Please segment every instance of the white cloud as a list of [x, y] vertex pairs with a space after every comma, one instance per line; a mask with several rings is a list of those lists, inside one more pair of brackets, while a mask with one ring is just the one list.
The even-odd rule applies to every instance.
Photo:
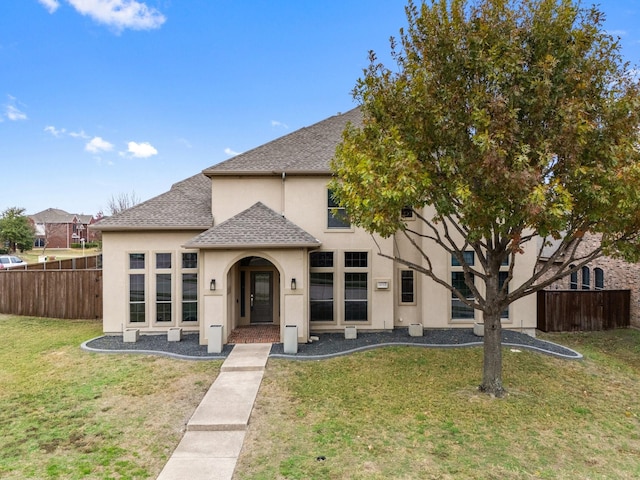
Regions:
[[131, 141], [132, 142], [128, 142], [128, 151], [133, 157], [138, 158], [148, 158], [158, 154], [158, 152], [150, 143], [146, 142], [139, 143]]
[[240, 152], [233, 151], [231, 148], [227, 147], [226, 149], [225, 147], [224, 153], [230, 156], [240, 155]]
[[61, 129], [57, 129], [53, 126], [45, 126], [44, 131], [49, 133], [56, 137], [59, 137], [67, 131], [63, 128]]
[[112, 150], [113, 146], [110, 142], [106, 141], [100, 137], [95, 137], [85, 145], [85, 150], [92, 153], [107, 152]]
[[47, 9], [50, 14], [52, 14], [59, 8], [60, 4], [57, 0], [38, 0], [40, 4], [41, 4]]
[[80, 14], [88, 16], [100, 23], [113, 27], [119, 31], [128, 28], [135, 30], [146, 30], [158, 28], [166, 21], [166, 17], [156, 9], [149, 7], [144, 3], [134, 0], [67, 0]]
[[4, 105], [4, 113], [3, 113], [5, 117], [12, 121], [16, 121], [27, 120], [27, 115], [23, 112], [16, 106], [17, 100], [14, 96], [8, 95], [8, 103]]
[[78, 132], [69, 132], [69, 135], [74, 138], [78, 138], [87, 139], [90, 137], [83, 131], [85, 130], [82, 130]]
[[274, 127], [280, 127], [286, 129], [290, 128], [288, 126], [288, 125], [281, 122], [280, 121], [272, 120], [271, 122], [271, 126]]

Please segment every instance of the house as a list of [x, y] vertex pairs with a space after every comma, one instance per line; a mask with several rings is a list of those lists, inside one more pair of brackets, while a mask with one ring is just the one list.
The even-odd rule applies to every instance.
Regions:
[[[351, 225], [334, 202], [328, 187], [332, 175], [329, 166], [346, 123], [361, 124], [360, 110], [355, 109], [301, 129], [211, 167], [172, 186], [168, 192], [97, 223], [94, 227], [102, 232], [104, 277], [104, 333], [116, 335], [133, 326], [143, 333], [166, 332], [171, 326], [199, 332], [201, 343], [207, 343], [211, 325], [221, 325], [224, 342], [237, 326], [278, 325], [283, 339], [286, 326], [296, 325], [299, 342], [305, 342], [316, 332], [345, 331], [346, 326], [356, 326], [358, 331], [388, 330], [417, 323], [427, 328], [470, 327], [482, 317], [434, 282], [377, 255], [379, 249], [391, 255], [395, 248], [410, 248], [404, 237], [382, 239]], [[504, 314], [504, 328], [517, 328], [533, 334], [536, 324], [535, 298], [531, 296], [514, 302]], [[424, 244], [439, 273], [458, 283], [462, 278], [461, 268], [443, 251]], [[521, 284], [535, 267], [535, 250], [520, 255], [513, 282]], [[406, 222], [415, 222], [410, 209], [402, 214]], [[417, 252], [411, 261], [421, 262]]]
[[84, 215], [72, 214], [60, 209], [49, 208], [33, 215], [28, 216], [34, 227], [35, 231], [35, 236], [34, 247], [39, 248], [67, 249], [71, 248], [72, 244], [80, 244], [82, 241], [89, 242], [96, 240], [98, 233], [95, 231], [90, 231], [88, 227], [94, 224], [96, 220], [90, 215]]
[[[638, 286], [640, 282], [640, 264], [630, 263], [618, 258], [603, 256], [592, 261], [575, 272], [556, 281], [545, 289], [550, 290], [568, 290], [577, 291], [600, 290], [630, 290], [629, 321], [632, 326], [640, 329], [640, 290]], [[593, 251], [600, 245], [601, 235], [586, 233], [575, 251], [575, 257], [579, 258]], [[548, 261], [557, 248], [556, 240], [543, 248], [540, 260], [541, 264]], [[551, 276], [557, 269], [552, 268], [549, 272]], [[557, 260], [563, 262], [564, 256]]]

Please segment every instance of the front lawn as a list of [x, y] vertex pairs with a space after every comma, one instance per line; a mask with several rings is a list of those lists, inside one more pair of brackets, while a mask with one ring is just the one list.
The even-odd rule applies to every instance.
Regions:
[[0, 330], [3, 334], [0, 350], [0, 479], [151, 479], [157, 476], [182, 437], [184, 426], [219, 371], [220, 362], [192, 362], [147, 355], [110, 355], [87, 353], [80, 349], [81, 342], [101, 335], [101, 323], [94, 321], [70, 321], [0, 315]]
[[478, 348], [448, 350], [407, 347], [384, 348], [325, 361], [302, 362], [270, 360], [250, 423], [249, 430], [234, 479], [501, 479], [640, 479], [640, 331], [620, 330], [612, 332], [544, 336], [584, 353], [584, 361], [570, 361], [525, 351], [515, 352], [508, 348], [504, 351], [504, 381], [510, 393], [506, 399], [496, 400], [479, 393], [475, 387], [480, 382], [482, 350]]

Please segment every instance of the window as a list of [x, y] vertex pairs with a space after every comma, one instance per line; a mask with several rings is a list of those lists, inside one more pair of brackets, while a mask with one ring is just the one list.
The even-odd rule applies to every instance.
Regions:
[[[344, 275], [344, 315], [345, 321], [368, 321], [368, 273], [361, 270], [368, 268], [368, 252], [345, 252], [344, 261], [345, 272]], [[357, 271], [349, 271], [354, 268]]]
[[345, 252], [345, 268], [366, 268], [368, 261], [368, 256], [367, 252]]
[[182, 322], [195, 322], [198, 320], [197, 309], [197, 273], [182, 273]]
[[322, 267], [333, 268], [333, 252], [312, 252], [310, 258], [310, 266], [313, 268], [318, 268]]
[[172, 265], [171, 264], [171, 253], [157, 253], [156, 256], [156, 269], [170, 269]]
[[368, 290], [367, 277], [367, 273], [345, 273], [345, 321], [367, 321], [368, 317], [367, 312], [368, 301], [367, 294]]
[[156, 274], [156, 322], [171, 322], [172, 318], [171, 311], [172, 313], [172, 298], [171, 289], [172, 285], [171, 274]]
[[129, 321], [132, 323], [141, 323], [145, 322], [145, 274], [129, 274], [129, 312], [130, 310]]
[[181, 274], [181, 314], [179, 317], [182, 322], [190, 323], [198, 321], [198, 275], [196, 270], [198, 266], [198, 254], [195, 252], [183, 252], [181, 255], [182, 276]]
[[[451, 274], [451, 285], [463, 295], [465, 299], [473, 300], [473, 294], [471, 288], [465, 283], [463, 270], [460, 263], [456, 257], [452, 255], [451, 260], [452, 271]], [[467, 305], [451, 291], [451, 318], [455, 320], [468, 319], [474, 319], [475, 313], [473, 308]], [[471, 251], [466, 251], [462, 253], [464, 262], [472, 267], [475, 263], [475, 252]]]
[[197, 268], [197, 253], [182, 253], [182, 268], [184, 269], [188, 269]]
[[602, 269], [600, 268], [596, 268], [594, 269], [595, 279], [595, 289], [598, 290], [603, 290], [604, 288], [604, 273]]
[[588, 267], [587, 266], [583, 266], [581, 271], [582, 275], [582, 284], [581, 288], [584, 290], [589, 290], [590, 288], [590, 271]]
[[329, 188], [327, 197], [328, 199], [328, 208], [327, 227], [330, 229], [347, 229], [351, 227], [350, 222], [347, 217], [345, 208], [340, 206], [335, 199], [333, 193]]
[[400, 285], [401, 289], [400, 296], [400, 303], [414, 303], [415, 299], [414, 270], [401, 270], [400, 273], [401, 280]]
[[[468, 265], [472, 267], [475, 263], [475, 252], [471, 251], [464, 251], [466, 252], [462, 252], [464, 262]], [[451, 266], [457, 267], [461, 266], [460, 262], [458, 260], [455, 256], [452, 255], [451, 260]]]
[[334, 299], [333, 295], [334, 289], [334, 276], [333, 272], [311, 272], [310, 277], [310, 320], [317, 322], [323, 321], [328, 322], [333, 321]]
[[[570, 274], [570, 289], [573, 290], [577, 290], [578, 286], [578, 275], [577, 271], [575, 271]], [[574, 265], [570, 265], [570, 269], [574, 269]]]
[[144, 269], [145, 267], [145, 254], [143, 253], [131, 253], [133, 254], [129, 254], [129, 268], [132, 269]]
[[[451, 295], [451, 311], [452, 319], [474, 319], [474, 309], [464, 303], [452, 292]], [[473, 294], [470, 288], [466, 284], [464, 278], [464, 273], [461, 271], [454, 271], [452, 274], [452, 286], [460, 292], [466, 299], [473, 300]]]
[[334, 319], [334, 252], [312, 252], [310, 255], [310, 321], [315, 322], [332, 322]]
[[411, 220], [415, 218], [414, 212], [412, 208], [410, 206], [406, 206], [401, 209], [401, 219], [404, 220]]

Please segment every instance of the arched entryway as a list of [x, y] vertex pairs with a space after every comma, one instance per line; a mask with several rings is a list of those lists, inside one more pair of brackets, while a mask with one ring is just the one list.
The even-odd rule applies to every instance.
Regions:
[[230, 312], [232, 317], [231, 322], [233, 326], [228, 343], [280, 342], [280, 273], [275, 265], [269, 260], [263, 257], [250, 255], [242, 258], [234, 264], [229, 274], [233, 292], [234, 304]]

